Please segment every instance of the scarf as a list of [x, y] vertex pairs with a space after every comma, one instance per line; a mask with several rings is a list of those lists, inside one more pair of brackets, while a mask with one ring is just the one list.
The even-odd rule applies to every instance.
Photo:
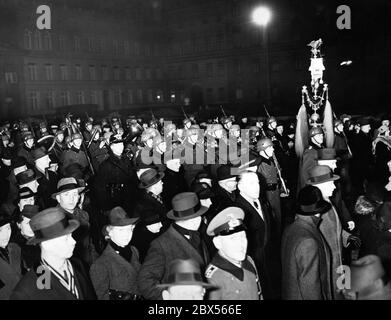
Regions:
[[116, 244], [112, 241], [110, 239], [109, 244], [120, 256], [121, 256], [128, 262], [130, 263], [132, 258], [132, 252], [130, 244], [124, 247], [121, 247]]

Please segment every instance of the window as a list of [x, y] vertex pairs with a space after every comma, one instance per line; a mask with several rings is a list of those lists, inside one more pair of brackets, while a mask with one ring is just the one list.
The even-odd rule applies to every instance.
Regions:
[[6, 72], [5, 75], [5, 80], [7, 84], [13, 84], [17, 83], [17, 73], [15, 72]]
[[104, 65], [102, 67], [102, 76], [103, 80], [109, 80], [108, 69], [108, 67]]
[[41, 32], [37, 30], [36, 32], [35, 30], [34, 39], [34, 46], [35, 50], [42, 50], [42, 37]]
[[119, 45], [118, 40], [113, 40], [113, 51], [114, 55], [118, 55], [119, 53]]
[[48, 91], [46, 94], [46, 107], [47, 109], [51, 109], [55, 107], [55, 95], [54, 91]]
[[126, 55], [130, 55], [130, 45], [129, 41], [125, 40], [124, 43], [124, 54]]
[[135, 43], [134, 45], [135, 49], [135, 55], [140, 55], [140, 43], [136, 42]]
[[53, 80], [53, 65], [49, 64], [46, 64], [45, 67], [45, 72], [46, 80], [51, 81]]
[[68, 69], [66, 65], [60, 65], [60, 72], [61, 80], [68, 80]]
[[164, 90], [158, 89], [156, 93], [156, 98], [157, 102], [164, 102], [164, 98], [163, 91]]
[[213, 100], [213, 88], [208, 88], [206, 93], [207, 99], [208, 102], [212, 102]]
[[125, 79], [128, 80], [132, 80], [131, 70], [130, 67], [126, 67], [125, 70]]
[[88, 38], [88, 51], [90, 52], [94, 52], [94, 40], [92, 38]]
[[157, 68], [156, 71], [156, 79], [162, 79], [162, 70], [159, 68]]
[[93, 90], [90, 93], [90, 98], [91, 104], [97, 104], [98, 102], [97, 95], [97, 91]]
[[241, 88], [237, 88], [239, 89], [236, 89], [236, 100], [240, 100], [243, 99], [243, 90]]
[[238, 60], [236, 61], [235, 62], [235, 70], [237, 74], [243, 73], [242, 72], [242, 62]]
[[145, 46], [145, 56], [150, 56], [151, 54], [151, 46], [147, 44]]
[[132, 90], [128, 90], [127, 93], [127, 102], [128, 104], [132, 104], [134, 103], [133, 96], [133, 92]]
[[61, 51], [65, 51], [65, 39], [63, 35], [60, 35], [59, 38], [59, 50]]
[[39, 108], [39, 92], [35, 91], [33, 91], [29, 93], [29, 97], [28, 97], [30, 109], [33, 110], [38, 110]]
[[28, 66], [29, 80], [34, 81], [38, 80], [37, 67], [37, 65], [33, 63], [30, 63]]
[[68, 91], [62, 91], [60, 97], [61, 101], [61, 105], [64, 106], [72, 104], [70, 102], [70, 92]]
[[102, 53], [103, 51], [103, 49], [105, 45], [105, 40], [103, 39], [99, 39], [97, 45], [97, 51], [98, 53]]
[[220, 101], [224, 101], [226, 99], [225, 94], [226, 96], [225, 89], [226, 88], [222, 87], [218, 89], [219, 99]]
[[114, 80], [120, 80], [120, 70], [118, 66], [115, 66], [113, 69], [114, 76]]
[[85, 104], [85, 98], [84, 91], [78, 91], [77, 94], [77, 104]]
[[47, 50], [52, 50], [52, 43], [51, 34], [49, 32], [45, 32], [44, 35], [44, 49]]
[[260, 73], [261, 66], [260, 61], [261, 60], [254, 60], [253, 63], [253, 72], [256, 73]]
[[25, 30], [24, 35], [24, 45], [25, 49], [27, 49], [31, 50], [32, 48], [32, 32], [29, 30]]
[[74, 51], [76, 52], [80, 52], [81, 48], [80, 43], [80, 38], [76, 36], [74, 38]]
[[209, 78], [213, 77], [213, 63], [207, 63], [207, 77]]
[[224, 61], [219, 61], [218, 64], [218, 76], [220, 77], [224, 77], [225, 75], [225, 65]]
[[89, 76], [90, 80], [97, 80], [96, 77], [96, 69], [94, 65], [90, 65], [89, 68]]
[[76, 65], [75, 68], [76, 80], [82, 80], [82, 69], [80, 65]]
[[150, 68], [146, 68], [145, 71], [145, 73], [146, 79], [151, 80], [152, 76], [151, 70]]
[[142, 89], [137, 89], [137, 102], [142, 103], [143, 103], [143, 94]]
[[152, 89], [148, 89], [147, 92], [147, 102], [150, 103], [154, 102], [153, 91]]
[[141, 80], [141, 68], [137, 67], [139, 68], [136, 68], [136, 80]]
[[193, 78], [198, 78], [199, 76], [199, 71], [198, 64], [194, 63], [192, 65], [192, 70]]

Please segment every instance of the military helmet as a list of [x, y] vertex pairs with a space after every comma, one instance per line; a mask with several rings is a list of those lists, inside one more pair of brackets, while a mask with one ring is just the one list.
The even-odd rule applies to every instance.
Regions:
[[274, 146], [272, 140], [268, 138], [261, 138], [257, 143], [257, 151], [263, 151], [267, 149], [268, 147], [273, 146]]
[[277, 122], [276, 118], [272, 116], [267, 119], [267, 123], [269, 124], [273, 122]]

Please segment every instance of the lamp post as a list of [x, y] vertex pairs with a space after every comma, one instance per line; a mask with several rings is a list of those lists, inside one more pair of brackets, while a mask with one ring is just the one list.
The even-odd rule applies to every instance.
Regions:
[[252, 17], [253, 22], [258, 25], [262, 27], [263, 41], [265, 48], [265, 54], [266, 76], [266, 89], [267, 105], [271, 107], [272, 106], [271, 83], [270, 65], [269, 58], [269, 50], [268, 31], [267, 27], [272, 17], [271, 11], [267, 7], [261, 6], [256, 8], [253, 12]]

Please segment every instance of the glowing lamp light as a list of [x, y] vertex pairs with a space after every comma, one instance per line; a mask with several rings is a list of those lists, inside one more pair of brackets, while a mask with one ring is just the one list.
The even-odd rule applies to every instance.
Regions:
[[270, 22], [271, 18], [271, 11], [266, 7], [259, 7], [255, 9], [252, 16], [253, 22], [261, 26], [265, 26]]

